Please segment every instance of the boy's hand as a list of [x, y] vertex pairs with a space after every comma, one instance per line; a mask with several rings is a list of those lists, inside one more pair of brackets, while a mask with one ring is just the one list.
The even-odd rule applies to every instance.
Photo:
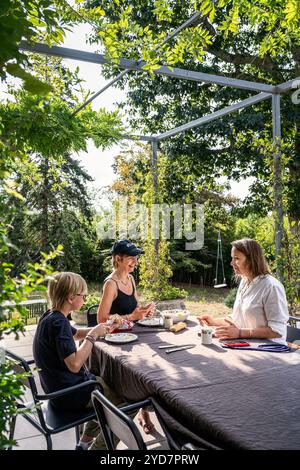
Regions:
[[94, 335], [97, 337], [105, 337], [107, 333], [111, 333], [119, 326], [116, 324], [112, 324], [110, 325], [106, 323], [101, 323], [97, 325], [91, 330], [90, 334]]

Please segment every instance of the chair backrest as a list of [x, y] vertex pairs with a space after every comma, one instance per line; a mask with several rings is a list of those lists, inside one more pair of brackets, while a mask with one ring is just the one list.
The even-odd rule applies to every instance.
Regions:
[[99, 390], [92, 391], [92, 401], [99, 423], [101, 427], [106, 445], [109, 450], [114, 450], [116, 447], [113, 436], [115, 436], [127, 446], [129, 450], [146, 450], [146, 446], [138, 429], [133, 420], [108, 400]]
[[151, 397], [151, 401], [158, 420], [163, 430], [170, 448], [175, 450], [186, 449], [211, 450], [222, 450], [217, 445], [197, 435], [196, 435], [174, 417], [160, 402], [157, 398]]
[[289, 325], [287, 325], [287, 340], [288, 342], [292, 342], [296, 340], [300, 340], [300, 329]]
[[292, 326], [296, 327], [300, 327], [300, 316], [289, 316], [289, 318], [288, 323]]
[[96, 305], [92, 305], [87, 311], [87, 326], [89, 327], [93, 327], [97, 325], [97, 313], [99, 305], [100, 304], [94, 304]]
[[[6, 350], [5, 353], [6, 358], [10, 361], [13, 370], [18, 374], [22, 374], [26, 373], [28, 375], [21, 379], [24, 387], [24, 395], [26, 395], [26, 401], [32, 408], [32, 404], [34, 404], [34, 411], [37, 415], [42, 426], [45, 427], [45, 422], [44, 418], [43, 413], [39, 405], [39, 401], [36, 397], [38, 391], [34, 376], [31, 370], [28, 362], [23, 358], [8, 350]], [[26, 404], [23, 399], [17, 397], [16, 401], [19, 408], [25, 408]]]

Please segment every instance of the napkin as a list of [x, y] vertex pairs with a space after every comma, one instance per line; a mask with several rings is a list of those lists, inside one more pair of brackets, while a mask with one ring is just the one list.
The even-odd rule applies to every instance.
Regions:
[[178, 322], [177, 324], [173, 325], [170, 329], [170, 331], [176, 333], [186, 328], [187, 326], [188, 325], [184, 322]]

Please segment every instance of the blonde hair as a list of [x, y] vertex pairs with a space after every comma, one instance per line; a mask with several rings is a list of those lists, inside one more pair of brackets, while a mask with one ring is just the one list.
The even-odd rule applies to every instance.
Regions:
[[49, 280], [48, 285], [48, 295], [50, 299], [52, 309], [61, 309], [64, 303], [68, 297], [74, 295], [79, 294], [83, 294], [87, 293], [87, 285], [85, 280], [78, 274], [71, 272], [62, 272], [55, 275]]
[[265, 257], [262, 249], [258, 242], [252, 239], [248, 238], [243, 238], [243, 239], [232, 241], [231, 245], [246, 256], [247, 265], [253, 277], [263, 274], [271, 274], [271, 271]]

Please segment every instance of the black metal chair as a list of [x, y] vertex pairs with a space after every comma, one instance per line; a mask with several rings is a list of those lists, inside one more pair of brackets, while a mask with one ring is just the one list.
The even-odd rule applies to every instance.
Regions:
[[168, 445], [171, 450], [221, 450], [221, 447], [195, 434], [188, 429], [174, 417], [171, 414], [160, 402], [157, 398], [151, 397], [151, 401], [158, 420], [167, 439]]
[[300, 322], [300, 317], [290, 316], [289, 319], [289, 325], [287, 325], [287, 340], [288, 342], [292, 342], [296, 340], [300, 340], [300, 329], [298, 328], [297, 327], [297, 322]]
[[[24, 399], [17, 399], [17, 408], [20, 415], [45, 436], [47, 444], [47, 450], [52, 450], [52, 442], [51, 435], [56, 434], [74, 427], [76, 435], [76, 445], [80, 440], [79, 426], [86, 422], [97, 418], [93, 408], [78, 410], [61, 410], [54, 407], [49, 400], [57, 397], [74, 393], [79, 393], [83, 388], [93, 386], [100, 386], [96, 382], [91, 380], [77, 385], [48, 394], [38, 394], [36, 382], [29, 365], [34, 364], [34, 360], [27, 361], [19, 356], [7, 350], [5, 351], [6, 360], [11, 362], [13, 370], [18, 374], [29, 373], [28, 377], [22, 379], [25, 390]], [[10, 426], [9, 439], [14, 439], [15, 427], [17, 415], [11, 421]]]
[[96, 305], [92, 305], [87, 311], [87, 326], [89, 327], [93, 327], [97, 325], [97, 313], [99, 305], [100, 304], [94, 304]]
[[129, 450], [146, 450], [146, 445], [139, 430], [131, 417], [126, 414], [145, 406], [151, 404], [150, 400], [146, 400], [139, 402], [120, 408], [117, 407], [106, 398], [99, 390], [92, 391], [92, 400], [99, 424], [102, 430], [104, 440], [108, 450], [115, 450], [118, 442], [113, 438], [116, 437], [127, 446]]

